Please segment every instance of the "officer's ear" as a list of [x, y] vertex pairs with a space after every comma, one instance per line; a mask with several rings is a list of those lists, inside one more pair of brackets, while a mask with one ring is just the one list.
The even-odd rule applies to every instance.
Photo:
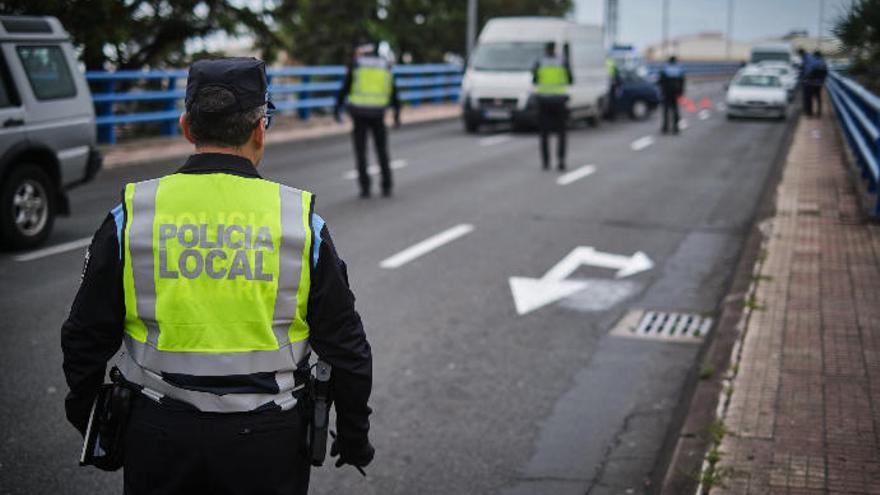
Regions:
[[265, 143], [266, 129], [266, 119], [262, 118], [259, 122], [254, 128], [252, 132], [251, 139], [255, 147], [259, 149], [263, 147]]
[[185, 112], [180, 115], [179, 120], [179, 124], [183, 134], [190, 143], [195, 144], [194, 140], [192, 136], [191, 131], [188, 124], [187, 116], [187, 112]]

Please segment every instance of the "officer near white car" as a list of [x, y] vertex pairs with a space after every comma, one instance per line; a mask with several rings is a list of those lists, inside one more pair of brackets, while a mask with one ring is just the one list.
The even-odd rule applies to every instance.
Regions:
[[551, 132], [557, 134], [557, 167], [560, 171], [565, 170], [568, 111], [568, 88], [573, 82], [572, 72], [568, 61], [557, 54], [556, 43], [550, 42], [545, 45], [545, 55], [537, 61], [533, 70], [533, 82], [536, 86], [536, 97], [542, 166], [545, 171], [550, 169], [549, 136]]
[[196, 151], [175, 174], [126, 185], [119, 205], [113, 209], [95, 235], [88, 252], [82, 282], [62, 331], [65, 374], [70, 390], [65, 402], [68, 420], [84, 433], [92, 404], [103, 381], [108, 361], [124, 345], [116, 373], [134, 391], [123, 444], [124, 486], [127, 495], [166, 493], [306, 494], [311, 462], [306, 439], [310, 421], [309, 358], [312, 350], [332, 368], [331, 390], [337, 413], [337, 467], [347, 463], [361, 468], [369, 464], [375, 452], [368, 439], [372, 374], [371, 351], [349, 287], [345, 263], [339, 257], [324, 221], [314, 211], [313, 194], [264, 179], [259, 172], [271, 116], [264, 62], [250, 57], [198, 61], [189, 69], [184, 112], [179, 121], [184, 134]]

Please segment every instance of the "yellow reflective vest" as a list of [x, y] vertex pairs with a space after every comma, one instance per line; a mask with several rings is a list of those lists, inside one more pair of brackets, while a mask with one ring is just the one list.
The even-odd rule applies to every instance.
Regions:
[[393, 87], [393, 76], [390, 68], [386, 61], [378, 57], [360, 57], [357, 61], [352, 78], [351, 90], [348, 96], [348, 105], [364, 108], [386, 108], [390, 103]]
[[[294, 379], [294, 371], [309, 357], [309, 327], [306, 321], [310, 282], [313, 194], [265, 180], [220, 173], [212, 174], [177, 174], [125, 186], [124, 198], [125, 221], [122, 239], [125, 316], [124, 338], [126, 354], [119, 368], [127, 379], [144, 387], [144, 393], [155, 398], [168, 397], [189, 403], [202, 411], [223, 412], [250, 411], [272, 403], [286, 410], [296, 404], [293, 392], [303, 385]], [[206, 377], [219, 381], [225, 376], [249, 376], [275, 381], [266, 391], [216, 394], [191, 385]]]
[[536, 82], [538, 95], [567, 95], [567, 88], [570, 84], [568, 73], [561, 58], [556, 57], [543, 57], [539, 63], [537, 70], [537, 78]]

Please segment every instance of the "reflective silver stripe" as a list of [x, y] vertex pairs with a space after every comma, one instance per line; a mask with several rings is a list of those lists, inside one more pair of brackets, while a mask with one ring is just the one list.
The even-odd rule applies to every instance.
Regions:
[[156, 318], [156, 292], [154, 276], [155, 272], [153, 249], [153, 228], [156, 206], [156, 194], [160, 179], [155, 179], [136, 183], [131, 203], [133, 211], [127, 216], [132, 220], [129, 235], [129, 252], [131, 256], [132, 274], [136, 299], [136, 305], [138, 316], [144, 323], [147, 329], [147, 342], [155, 347], [158, 343], [159, 330]]
[[158, 372], [163, 372], [205, 376], [219, 376], [248, 374], [264, 372], [292, 371], [308, 356], [310, 349], [307, 340], [290, 343], [277, 350], [228, 353], [173, 352], [160, 350], [149, 344], [137, 341], [126, 334], [124, 341], [131, 358], [141, 367]]
[[280, 185], [280, 197], [281, 237], [279, 253], [279, 270], [278, 285], [273, 315], [272, 328], [280, 348], [286, 346], [289, 342], [289, 329], [296, 316], [297, 302], [297, 294], [302, 269], [309, 269], [302, 266], [302, 251], [305, 245], [306, 234], [303, 222], [302, 197], [303, 193], [295, 189]]
[[366, 56], [362, 57], [358, 57], [357, 62], [357, 66], [362, 67], [371, 67], [378, 68], [389, 69], [389, 63], [384, 59], [380, 57], [375, 57]]
[[183, 389], [172, 385], [162, 379], [160, 375], [137, 365], [127, 353], [119, 363], [120, 369], [127, 380], [141, 385], [149, 389], [155, 394], [185, 402], [204, 412], [219, 412], [226, 413], [251, 411], [270, 403], [277, 404], [285, 410], [293, 408], [297, 402], [292, 393], [303, 386], [282, 390], [276, 394], [232, 394], [218, 395], [207, 392], [202, 392]]

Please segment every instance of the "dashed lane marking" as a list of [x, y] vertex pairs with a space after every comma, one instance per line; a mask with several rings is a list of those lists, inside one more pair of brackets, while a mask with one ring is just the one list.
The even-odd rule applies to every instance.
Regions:
[[[404, 168], [408, 166], [408, 162], [406, 160], [399, 159], [390, 161], [390, 167], [392, 170], [396, 170]], [[380, 174], [380, 168], [377, 164], [372, 164], [368, 166], [367, 173], [371, 176], [376, 176]], [[343, 178], [347, 180], [352, 180], [357, 179], [358, 175], [356, 170], [350, 170], [344, 174]]]
[[403, 250], [379, 263], [381, 268], [392, 269], [398, 268], [410, 262], [463, 236], [473, 232], [474, 228], [472, 224], [461, 224], [439, 233]]
[[654, 143], [654, 138], [651, 136], [645, 136], [633, 141], [630, 145], [631, 149], [635, 151], [639, 151], [644, 149], [650, 146]]
[[727, 110], [727, 106], [725, 103], [721, 102], [720, 102], [716, 104], [716, 110], [720, 112], [723, 112]]
[[13, 257], [14, 261], [23, 262], [31, 261], [66, 252], [82, 248], [88, 246], [91, 242], [92, 238], [88, 237], [60, 244], [14, 256]]
[[688, 129], [689, 125], [687, 120], [685, 119], [680, 119], [679, 122], [679, 129], [682, 130]]
[[480, 146], [492, 146], [504, 143], [510, 141], [513, 137], [508, 134], [503, 134], [481, 138], [479, 141]]
[[592, 174], [596, 171], [596, 167], [593, 165], [586, 165], [562, 175], [557, 178], [557, 185], [564, 186], [586, 177]]
[[701, 120], [706, 120], [711, 117], [709, 116], [711, 115], [709, 110], [707, 109], [702, 109], [698, 114], [698, 118]]

